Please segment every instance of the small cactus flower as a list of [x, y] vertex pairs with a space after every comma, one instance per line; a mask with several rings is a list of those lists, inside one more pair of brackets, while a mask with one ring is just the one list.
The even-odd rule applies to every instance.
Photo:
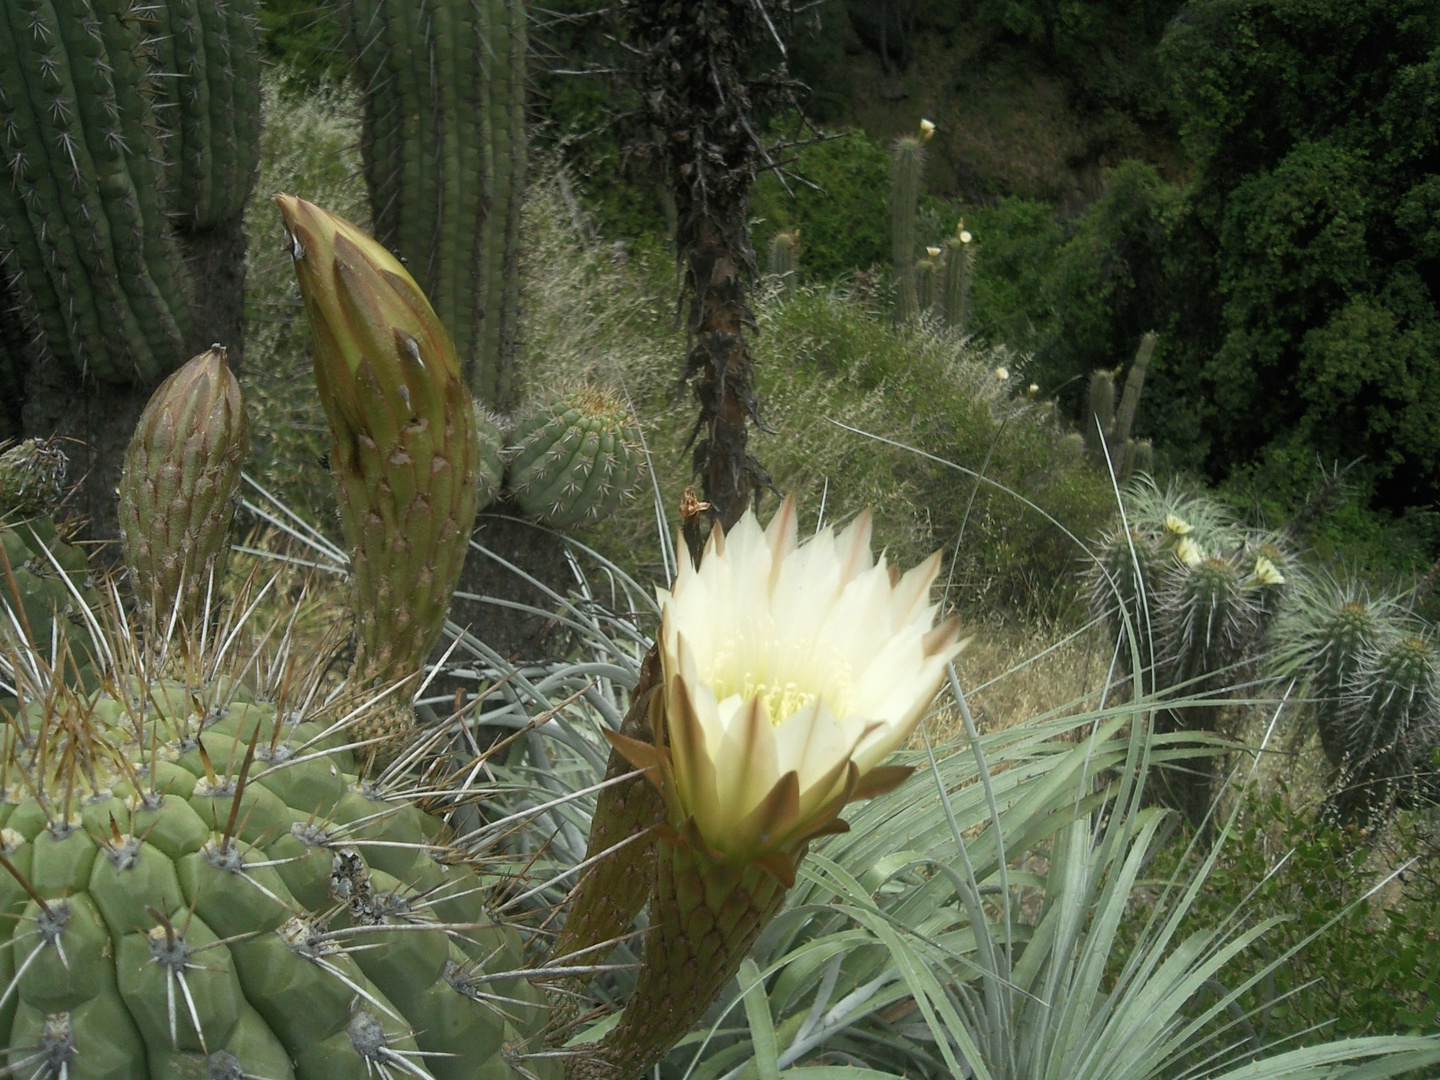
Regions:
[[1264, 555], [1259, 555], [1256, 560], [1253, 575], [1257, 583], [1267, 586], [1277, 586], [1286, 583], [1283, 575], [1272, 561]]
[[927, 246], [925, 249], [929, 258], [933, 260], [938, 258], [941, 254], [941, 248], [932, 246]]
[[994, 367], [993, 372], [994, 377], [999, 381], [1007, 381], [1010, 377], [1010, 373], [1007, 367], [1003, 366]]
[[1186, 566], [1195, 567], [1201, 564], [1204, 560], [1204, 556], [1198, 544], [1188, 536], [1182, 536], [1175, 548], [1175, 553], [1178, 560]]
[[1176, 537], [1182, 537], [1192, 532], [1193, 528], [1190, 524], [1180, 517], [1172, 513], [1166, 513], [1164, 521], [1164, 528], [1167, 534]]
[[933, 122], [927, 119], [921, 119], [919, 127], [919, 137], [922, 142], [928, 142], [934, 137], [936, 126]]
[[937, 609], [927, 596], [939, 565], [938, 556], [902, 575], [870, 555], [870, 515], [863, 515], [837, 536], [828, 529], [798, 545], [794, 499], [787, 501], [764, 532], [750, 512], [727, 534], [713, 532], [698, 570], [684, 560], [671, 591], [661, 590], [662, 620], [659, 645], [664, 675], [665, 725], [671, 760], [657, 774], [675, 826], [693, 819], [701, 837], [713, 850], [738, 862], [785, 849], [833, 824], [844, 803], [899, 783], [901, 771], [876, 768], [909, 738], [939, 686], [947, 664], [960, 648], [955, 620], [934, 626]]
[[957, 232], [957, 237], [962, 244], [970, 244], [973, 238], [971, 233], [962, 227]]
[[1032, 383], [1027, 387], [1027, 391], [1031, 396], [1038, 395], [1040, 388], [1037, 383]]

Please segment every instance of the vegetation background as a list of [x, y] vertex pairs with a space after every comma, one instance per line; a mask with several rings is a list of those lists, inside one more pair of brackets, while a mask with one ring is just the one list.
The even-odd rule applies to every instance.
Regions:
[[[834, 138], [810, 139], [794, 116], [766, 117], [777, 142], [798, 139], [754, 191], [752, 229], [757, 252], [781, 229], [800, 230], [802, 288], [792, 298], [761, 289], [756, 347], [765, 419], [776, 432], [755, 447], [782, 488], [799, 492], [809, 521], [881, 503], [880, 537], [903, 562], [944, 547], [949, 598], [992, 631], [964, 663], [982, 725], [992, 728], [1090, 698], [1104, 682], [1103, 657], [1083, 636], [1075, 538], [1093, 537], [1113, 511], [1110, 481], [1087, 465], [1067, 435], [1082, 421], [1090, 372], [1123, 367], [1148, 329], [1160, 334], [1134, 433], [1155, 443], [1159, 471], [1207, 485], [1251, 526], [1276, 527], [1299, 512], [1326, 470], [1349, 464], [1342, 490], [1304, 535], [1311, 559], [1387, 586], [1409, 585], [1440, 555], [1440, 0], [836, 0], [807, 7], [791, 43], [790, 67], [809, 87], [807, 117]], [[559, 0], [537, 14], [533, 115], [543, 166], [529, 209], [525, 348], [533, 379], [619, 378], [644, 418], [656, 461], [682, 463], [689, 416], [673, 407], [680, 349], [664, 194], [614, 64], [616, 48], [590, 0]], [[1434, 988], [1440, 981], [1440, 902], [1434, 822], [1407, 820], [1392, 837], [1343, 836], [1317, 822], [1319, 751], [1298, 734], [1264, 766], [1264, 793], [1237, 798], [1238, 836], [1222, 853], [1185, 925], [1191, 929], [1288, 920], [1252, 960], [1255, 981], [1226, 1016], [1250, 1042], [1437, 1029]], [[338, 171], [354, 139], [329, 10], [315, 0], [269, 0], [264, 14], [281, 76], [271, 82], [270, 189], [303, 176], [341, 207], [362, 204], [353, 162]], [[964, 335], [896, 330], [889, 318], [889, 142], [933, 119], [919, 227], [923, 244], [939, 244], [963, 220], [976, 243], [971, 319]], [[591, 538], [639, 572], [662, 564], [644, 500]], [[319, 463], [322, 430], [284, 381], [300, 368], [280, 361], [249, 376]], [[295, 448], [272, 444], [269, 482], [314, 504], [325, 497], [323, 470], [294, 472]], [[302, 329], [254, 306], [251, 334], [272, 334], [271, 355], [294, 356]], [[250, 244], [262, 306], [270, 225], [261, 208]], [[672, 506], [684, 478], [679, 466], [656, 479]], [[1055, 651], [1023, 667], [1014, 658], [1072, 632]], [[1120, 936], [1142, 934], [1148, 908], [1137, 902]], [[1177, 846], [1152, 871], [1159, 882], [1188, 856]], [[1404, 868], [1380, 895], [1368, 893], [1377, 871]]]

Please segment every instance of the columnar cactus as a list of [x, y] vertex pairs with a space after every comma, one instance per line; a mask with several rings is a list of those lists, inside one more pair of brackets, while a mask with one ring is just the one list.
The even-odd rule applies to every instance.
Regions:
[[151, 100], [156, 93], [142, 41], [143, 23], [131, 15], [131, 0], [36, 0], [6, 5], [0, 16], [0, 153], [5, 161], [0, 186], [0, 244], [14, 252], [13, 271], [49, 353], [74, 371], [109, 383], [152, 382], [181, 363], [193, 326], [181, 259], [167, 218], [162, 178], [154, 163], [163, 160]]
[[1138, 473], [1149, 473], [1153, 466], [1153, 451], [1148, 440], [1133, 440], [1130, 435], [1148, 367], [1159, 339], [1153, 331], [1143, 336], [1128, 374], [1118, 411], [1115, 402], [1114, 375], [1104, 370], [1093, 372], [1090, 384], [1090, 413], [1082, 432], [1091, 458], [1101, 468], [1112, 467], [1122, 484]]
[[798, 285], [800, 236], [799, 230], [782, 230], [777, 232], [771, 240], [769, 248], [768, 273], [778, 281], [784, 295], [788, 296], [793, 294]]
[[927, 132], [922, 129], [921, 136], [902, 136], [894, 142], [891, 153], [891, 222], [892, 262], [896, 278], [896, 320], [903, 323], [913, 321], [919, 314], [919, 298], [914, 265], [917, 245], [916, 214], [923, 175], [925, 153], [923, 144], [933, 130], [933, 124]]
[[192, 232], [240, 221], [258, 172], [261, 58], [257, 0], [166, 0], [148, 5], [148, 14], [155, 22], [151, 36], [159, 63], [158, 87], [165, 97], [161, 120], [166, 129], [165, 152], [172, 164], [169, 188], [171, 208], [182, 228]]
[[378, 240], [398, 253], [430, 298], [439, 317], [452, 333], [474, 397], [493, 409], [510, 409], [517, 401], [516, 357], [520, 274], [518, 229], [525, 182], [527, 145], [525, 128], [526, 16], [524, 0], [353, 0], [346, 5], [348, 35], [363, 90], [362, 156]]
[[968, 319], [972, 275], [975, 252], [971, 234], [964, 228], [963, 219], [957, 226], [956, 235], [948, 239], [945, 244], [944, 280], [942, 294], [942, 311], [946, 325], [960, 330], [964, 329]]

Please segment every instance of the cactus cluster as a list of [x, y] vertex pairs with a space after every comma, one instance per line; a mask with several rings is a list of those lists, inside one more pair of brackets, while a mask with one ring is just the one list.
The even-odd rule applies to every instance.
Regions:
[[1159, 339], [1154, 332], [1147, 332], [1142, 338], [1130, 368], [1117, 411], [1114, 373], [1104, 370], [1095, 371], [1091, 377], [1089, 392], [1090, 414], [1082, 430], [1085, 446], [1092, 461], [1102, 469], [1112, 468], [1122, 485], [1138, 474], [1149, 474], [1153, 468], [1153, 450], [1149, 441], [1132, 439], [1130, 435], [1148, 367]]
[[517, 418], [510, 437], [507, 484], [522, 511], [557, 529], [597, 520], [611, 512], [634, 492], [644, 461], [638, 430], [628, 404], [611, 394], [588, 387], [575, 390], [555, 392], [529, 403]]
[[[401, 714], [389, 701], [404, 678], [375, 688], [363, 657], [345, 681], [332, 675], [333, 640], [303, 651], [289, 618], [279, 633], [252, 616], [261, 597], [242, 588], [227, 607], [216, 582], [245, 429], [234, 382], [218, 349], [196, 357], [155, 393], [126, 459], [127, 520], [147, 526], [125, 544], [141, 613], [186, 612], [198, 577], [208, 592], [202, 618], [151, 618], [135, 625], [110, 594], [94, 595], [63, 548], [47, 549], [62, 581], [27, 583], [20, 527], [4, 536], [15, 602], [0, 621], [0, 682], [14, 693], [0, 708], [0, 1039], [6, 1071], [40, 1080], [124, 1080], [164, 1076], [296, 1080], [557, 1078], [559, 1061], [536, 1053], [547, 1013], [542, 996], [522, 978], [522, 939], [486, 913], [487, 882], [447, 825], [443, 761], [416, 793], [404, 771], [369, 772], [371, 730]], [[306, 299], [319, 340], [316, 364], [337, 437], [358, 461], [336, 467], [361, 534], [352, 538], [377, 567], [375, 540], [400, 553], [384, 567], [386, 593], [356, 596], [361, 604], [449, 589], [443, 574], [465, 548], [466, 530], [428, 528], [404, 507], [473, 505], [473, 412], [443, 330], [398, 262], [336, 220], [293, 200], [284, 204]], [[25, 588], [43, 605], [65, 594], [79, 609], [97, 679], [77, 681], [66, 634], [36, 635]], [[411, 626], [393, 612], [360, 625], [363, 651], [419, 664]], [[359, 325], [358, 338], [336, 331], [348, 317]], [[25, 518], [31, 536], [44, 541], [44, 526]]]
[[1306, 677], [1310, 712], [1333, 775], [1323, 812], [1338, 824], [1373, 827], [1384, 823], [1397, 808], [1413, 807], [1423, 800], [1440, 801], [1440, 672], [1431, 629], [1403, 609], [1398, 597], [1373, 593], [1357, 582], [1326, 578], [1301, 591], [1281, 624], [1284, 645], [1276, 665], [1281, 675]]
[[[1126, 527], [1116, 527], [1101, 537], [1091, 578], [1091, 610], [1105, 620], [1123, 667], [1134, 675], [1138, 687], [1161, 697], [1181, 695], [1201, 700], [1155, 712], [1155, 730], [1165, 735], [1222, 732], [1226, 696], [1261, 657], [1297, 570], [1282, 537], [1240, 527], [1212, 500], [1140, 480], [1125, 491]], [[1213, 761], [1200, 751], [1156, 771], [1161, 797], [1199, 826], [1211, 808], [1214, 780]]]

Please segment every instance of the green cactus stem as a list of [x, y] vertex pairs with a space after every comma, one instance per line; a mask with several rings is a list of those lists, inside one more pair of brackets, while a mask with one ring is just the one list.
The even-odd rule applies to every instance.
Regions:
[[597, 521], [633, 495], [644, 464], [643, 451], [634, 416], [625, 402], [606, 391], [586, 387], [550, 394], [528, 405], [517, 418], [511, 438], [506, 484], [524, 513], [558, 529]]
[[1133, 440], [1130, 436], [1148, 368], [1159, 338], [1154, 332], [1147, 332], [1142, 338], [1128, 374], [1118, 410], [1115, 403], [1114, 375], [1104, 370], [1094, 372], [1091, 377], [1089, 417], [1083, 432], [1092, 461], [1101, 468], [1113, 468], [1119, 481], [1126, 484], [1132, 476], [1150, 472], [1153, 467], [1153, 450], [1147, 440]]
[[45, 353], [74, 372], [109, 383], [153, 382], [182, 362], [192, 327], [184, 268], [166, 216], [161, 178], [154, 164], [162, 158], [151, 102], [154, 92], [142, 46], [141, 21], [130, 17], [130, 0], [30, 0], [5, 5], [0, 15], [0, 200], [0, 245], [14, 252], [17, 284], [40, 329]]
[[783, 296], [792, 296], [798, 286], [800, 235], [798, 230], [782, 230], [777, 232], [771, 240], [769, 247], [768, 272], [779, 284]]
[[891, 224], [892, 262], [896, 278], [896, 321], [902, 323], [913, 321], [919, 314], [920, 304], [915, 268], [916, 244], [916, 215], [924, 167], [925, 153], [921, 138], [913, 136], [902, 136], [893, 143], [891, 155]]
[[524, 0], [352, 0], [345, 6], [348, 34], [363, 92], [362, 159], [378, 240], [399, 254], [452, 334], [474, 397], [493, 409], [508, 410], [519, 400], [516, 364], [520, 282], [519, 229], [526, 174], [525, 90], [527, 42]]
[[975, 250], [970, 233], [965, 231], [963, 221], [957, 227], [956, 235], [946, 240], [942, 308], [946, 325], [963, 331], [968, 321], [971, 285]]

